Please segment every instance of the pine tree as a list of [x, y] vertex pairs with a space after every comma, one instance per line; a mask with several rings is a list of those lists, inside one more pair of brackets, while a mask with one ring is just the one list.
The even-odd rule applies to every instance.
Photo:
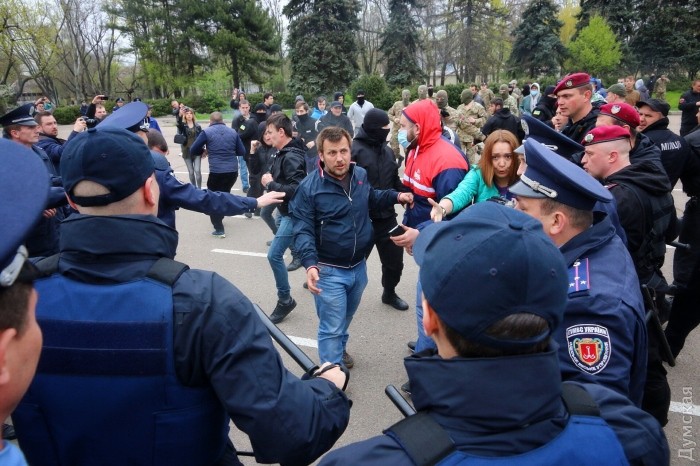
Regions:
[[313, 94], [328, 93], [344, 89], [354, 80], [358, 73], [357, 50], [354, 34], [359, 28], [358, 14], [360, 7], [358, 0], [292, 0], [284, 7], [284, 13], [290, 20], [288, 32], [289, 59], [291, 69], [290, 88], [295, 92], [307, 92]]
[[411, 15], [411, 9], [415, 9], [416, 5], [415, 0], [391, 0], [389, 6], [389, 20], [382, 36], [381, 50], [383, 50], [386, 63], [385, 79], [389, 85], [398, 86], [405, 86], [423, 79], [424, 74], [417, 63], [417, 57], [419, 42], [418, 23]]
[[510, 68], [518, 68], [527, 70], [530, 76], [534, 77], [540, 74], [553, 74], [563, 61], [566, 55], [566, 49], [561, 42], [559, 32], [564, 23], [558, 19], [558, 6], [551, 0], [533, 0], [523, 13], [523, 20], [513, 32], [515, 40], [509, 60]]

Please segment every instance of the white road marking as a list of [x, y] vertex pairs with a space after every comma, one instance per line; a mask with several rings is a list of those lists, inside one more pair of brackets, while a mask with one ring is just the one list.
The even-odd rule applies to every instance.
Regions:
[[680, 413], [685, 415], [700, 416], [700, 406], [692, 404], [688, 404], [679, 402], [672, 401], [670, 405], [669, 411], [672, 412]]
[[[244, 251], [229, 250], [223, 249], [214, 249], [210, 252], [219, 253], [237, 255], [256, 257], [262, 257], [267, 258], [267, 253], [260, 253]], [[286, 259], [286, 254], [282, 257]]]
[[318, 344], [317, 340], [300, 337], [299, 337], [288, 335], [289, 339], [297, 345], [299, 346], [303, 346], [313, 348], [318, 348]]

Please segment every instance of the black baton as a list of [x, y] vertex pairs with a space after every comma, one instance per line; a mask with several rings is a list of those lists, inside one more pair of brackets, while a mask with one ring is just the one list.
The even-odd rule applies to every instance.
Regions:
[[387, 385], [385, 389], [385, 393], [396, 407], [406, 417], [413, 415], [416, 413], [415, 409], [406, 401], [396, 388], [395, 386], [391, 385]]

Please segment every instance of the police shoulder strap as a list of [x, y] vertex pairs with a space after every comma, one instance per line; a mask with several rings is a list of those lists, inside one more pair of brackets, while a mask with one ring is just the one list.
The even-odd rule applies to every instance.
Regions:
[[[385, 433], [398, 442], [416, 466], [434, 466], [455, 451], [454, 443], [445, 430], [426, 412], [419, 412], [400, 421], [387, 429]], [[568, 413], [574, 415], [600, 417], [599, 407], [590, 394], [579, 384], [564, 382], [562, 386], [562, 397]]]

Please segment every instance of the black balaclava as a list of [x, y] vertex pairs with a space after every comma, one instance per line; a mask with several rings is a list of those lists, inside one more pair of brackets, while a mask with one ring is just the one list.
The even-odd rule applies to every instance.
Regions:
[[390, 124], [387, 112], [376, 108], [372, 108], [365, 115], [362, 127], [369, 138], [374, 142], [378, 144], [385, 142], [389, 133], [390, 129], [384, 127]]

